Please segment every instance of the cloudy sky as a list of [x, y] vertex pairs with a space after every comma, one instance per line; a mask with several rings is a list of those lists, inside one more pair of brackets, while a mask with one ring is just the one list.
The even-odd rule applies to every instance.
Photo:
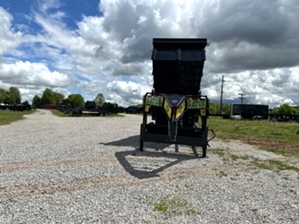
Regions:
[[0, 88], [7, 89], [13, 85], [20, 89], [23, 101], [31, 101], [34, 95], [41, 95], [46, 87], [66, 95], [79, 92], [86, 100], [93, 100], [98, 93], [103, 93], [107, 101], [113, 102], [125, 106], [141, 103], [142, 95], [152, 89], [151, 61], [152, 39], [156, 37], [163, 38], [207, 38], [211, 45], [206, 48], [207, 57], [202, 80], [202, 93], [206, 95], [214, 102], [219, 102], [222, 76], [224, 76], [224, 102], [240, 103], [240, 93], [246, 94], [243, 103], [263, 103], [274, 107], [282, 103], [299, 104], [299, 0], [167, 0], [0, 0]]

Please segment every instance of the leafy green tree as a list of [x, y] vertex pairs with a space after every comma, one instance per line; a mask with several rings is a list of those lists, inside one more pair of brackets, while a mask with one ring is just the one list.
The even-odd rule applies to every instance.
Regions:
[[298, 113], [297, 109], [293, 107], [286, 103], [285, 104], [281, 104], [278, 108], [274, 108], [272, 111], [273, 114], [278, 114], [293, 115], [297, 115]]
[[105, 98], [103, 94], [102, 93], [98, 93], [96, 97], [95, 98], [94, 102], [96, 103], [97, 107], [99, 107], [103, 106], [103, 105], [105, 102]]
[[80, 108], [84, 107], [84, 99], [81, 94], [70, 94], [68, 97], [70, 103], [72, 107], [76, 108]]
[[64, 95], [58, 92], [53, 92], [53, 95], [55, 103], [53, 104], [60, 105], [61, 105], [65, 97]]
[[21, 103], [24, 105], [25, 106], [30, 106], [29, 102], [27, 100]]
[[7, 99], [8, 95], [6, 90], [2, 89], [0, 89], [0, 103], [5, 103]]
[[85, 103], [85, 107], [84, 105], [85, 109], [90, 110], [96, 109], [96, 107], [97, 107], [95, 102], [93, 101], [86, 101]]
[[106, 102], [102, 105], [102, 108], [110, 112], [111, 113], [118, 113], [118, 104], [114, 103]]
[[41, 105], [46, 104], [55, 104], [55, 99], [54, 94], [52, 90], [48, 88], [46, 88], [43, 93], [42, 97], [41, 98]]
[[72, 106], [71, 105], [69, 98], [67, 98], [62, 101], [62, 105]]
[[27, 100], [23, 102], [22, 101], [22, 105], [23, 105], [25, 110], [30, 110], [31, 108], [31, 107], [28, 101]]
[[230, 115], [231, 113], [231, 105], [229, 104], [223, 104], [222, 106], [222, 110], [224, 115]]
[[[210, 103], [209, 110], [210, 114], [220, 114], [220, 104], [212, 103]], [[222, 115], [230, 115], [231, 108], [229, 104], [222, 104]]]
[[215, 103], [210, 103], [209, 109], [209, 113], [212, 114], [218, 114], [219, 112], [219, 105]]
[[13, 87], [13, 86], [9, 88], [7, 100], [9, 104], [20, 104], [21, 102], [21, 95], [19, 89], [17, 87]]
[[[113, 107], [117, 109], [119, 108], [117, 107], [119, 107], [117, 103], [113, 103]], [[142, 106], [143, 108], [143, 103]]]
[[42, 106], [41, 102], [41, 98], [37, 95], [36, 94], [33, 98], [32, 103], [32, 107], [35, 108], [41, 108], [41, 104]]

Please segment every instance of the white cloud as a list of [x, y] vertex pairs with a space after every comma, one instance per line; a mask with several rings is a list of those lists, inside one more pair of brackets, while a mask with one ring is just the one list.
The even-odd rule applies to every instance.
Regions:
[[24, 62], [20, 61], [13, 64], [1, 64], [0, 69], [0, 77], [3, 82], [8, 83], [12, 85], [34, 85], [52, 87], [67, 87], [71, 82], [67, 75], [60, 73], [56, 71], [52, 72], [42, 63], [36, 63]]
[[[299, 14], [299, 5], [297, 0], [267, 0], [262, 2], [249, 0], [240, 1], [208, 0], [201, 1], [197, 0], [182, 1], [174, 0], [141, 0], [137, 1], [109, 0], [99, 0], [99, 16], [82, 15], [76, 22], [77, 28], [71, 28], [65, 21], [67, 12], [61, 11], [63, 0], [39, 1], [38, 9], [27, 16], [30, 22], [40, 26], [41, 30], [31, 34], [31, 29], [23, 29], [24, 33], [16, 32], [15, 27], [22, 27], [22, 24], [13, 25], [13, 16], [0, 7], [0, 21], [2, 25], [0, 29], [0, 55], [8, 52], [17, 58], [2, 58], [1, 75], [2, 85], [17, 84], [21, 87], [29, 84], [35, 86], [37, 92], [41, 90], [37, 86], [60, 87], [66, 89], [78, 89], [88, 100], [93, 99], [96, 94], [100, 92], [104, 94], [107, 100], [125, 105], [141, 103], [142, 95], [147, 91], [151, 91], [152, 81], [151, 54], [153, 37], [168, 37], [172, 38], [187, 37], [205, 37], [212, 44], [206, 48], [207, 56], [202, 82], [202, 92], [215, 101], [219, 103], [221, 80], [223, 74], [225, 76], [224, 91], [224, 99], [239, 102], [239, 93], [246, 93], [244, 102], [254, 102], [276, 105], [278, 101], [287, 102], [299, 105], [299, 101], [297, 96], [299, 83], [299, 32], [298, 28]], [[26, 87], [21, 91], [26, 94]]]
[[[133, 105], [140, 104], [143, 96], [146, 92], [151, 90], [148, 86], [144, 86], [138, 83], [137, 83], [130, 81], [127, 82], [123, 81], [112, 81], [114, 82], [110, 82], [107, 84], [107, 88], [110, 92], [114, 93], [109, 97], [112, 97], [116, 95], [122, 96], [118, 98], [120, 104], [123, 105]], [[113, 99], [109, 99], [107, 100], [112, 100], [113, 102]]]
[[21, 41], [22, 33], [18, 31], [16, 31], [11, 27], [11, 23], [13, 19], [13, 17], [6, 11], [1, 7], [0, 8], [0, 25], [1, 23], [0, 30], [0, 39], [1, 37], [0, 45], [0, 55], [4, 54], [5, 53], [19, 45]]

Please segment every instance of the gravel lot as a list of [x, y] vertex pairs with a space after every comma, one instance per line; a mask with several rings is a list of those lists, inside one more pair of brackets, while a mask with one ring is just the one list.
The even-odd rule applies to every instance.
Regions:
[[154, 143], [145, 143], [145, 152], [137, 152], [136, 149], [139, 145], [139, 129], [142, 117], [138, 115], [126, 115], [126, 118], [120, 117], [111, 118], [101, 117], [70, 117], [62, 118], [53, 116], [50, 111], [38, 110], [35, 114], [26, 116], [27, 119], [0, 127], [1, 144], [0, 149], [0, 223], [299, 223], [299, 184], [298, 169], [279, 170], [279, 166], [272, 165], [265, 169], [255, 164], [269, 164], [268, 160], [288, 162], [294, 168], [299, 167], [298, 161], [263, 151], [237, 141], [223, 142], [217, 139], [212, 142], [205, 159], [195, 157], [189, 146], [179, 146], [179, 153], [175, 153], [174, 146]]

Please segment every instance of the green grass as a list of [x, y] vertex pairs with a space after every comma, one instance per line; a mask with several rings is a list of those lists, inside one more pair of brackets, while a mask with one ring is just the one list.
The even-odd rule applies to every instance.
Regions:
[[29, 111], [16, 111], [4, 110], [0, 110], [0, 125], [6, 125], [16, 121], [24, 119], [24, 115], [31, 114], [35, 112], [33, 110]]
[[299, 123], [295, 122], [273, 122], [266, 120], [261, 121], [255, 120], [244, 120], [224, 119], [217, 117], [209, 117], [208, 121], [208, 125], [209, 129], [213, 129], [215, 132], [217, 137], [224, 140], [233, 139], [237, 139], [250, 144], [256, 145], [265, 150], [271, 151], [279, 154], [291, 156], [299, 157]]
[[251, 157], [247, 155], [238, 156], [238, 155], [233, 154], [231, 155], [230, 156], [231, 160], [235, 161], [240, 160], [249, 160]]
[[208, 125], [210, 129], [214, 129], [217, 133], [217, 136], [225, 139], [227, 138], [231, 139], [232, 138], [254, 138], [279, 141], [291, 143], [295, 143], [299, 144], [299, 135], [298, 137], [299, 129], [299, 124], [295, 122], [273, 122], [266, 120], [261, 121], [255, 120], [241, 120], [227, 119], [223, 119], [216, 117], [210, 117], [208, 120]]
[[298, 172], [299, 172], [299, 168], [296, 167], [288, 164], [284, 162], [275, 160], [267, 160], [263, 161], [255, 160], [251, 162], [253, 163], [252, 164], [260, 168], [265, 169], [277, 171], [288, 170], [292, 170]]
[[166, 219], [170, 217], [185, 215], [192, 216], [196, 216], [200, 214], [199, 209], [198, 211], [199, 208], [194, 207], [191, 202], [187, 200], [195, 190], [194, 186], [189, 184], [186, 184], [182, 186], [176, 186], [175, 192], [171, 194], [163, 194], [165, 193], [161, 192], [158, 194], [151, 196], [145, 195], [143, 199], [142, 198], [142, 202], [150, 206], [153, 210], [161, 213]]
[[56, 110], [51, 110], [52, 114], [56, 116], [62, 117], [66, 116], [63, 112]]
[[161, 212], [170, 216], [177, 215], [196, 215], [200, 213], [194, 209], [191, 204], [187, 202], [184, 198], [177, 196], [174, 197], [170, 199], [168, 198], [163, 198], [158, 202], [154, 204], [154, 210], [160, 212]]
[[209, 152], [217, 155], [221, 157], [225, 155], [226, 150], [222, 149], [213, 149], [209, 151]]
[[218, 176], [223, 177], [228, 176], [228, 174], [223, 171], [220, 171], [218, 175]]
[[[72, 117], [72, 114], [64, 114], [64, 113], [57, 110], [51, 110], [52, 114], [56, 116], [63, 117]], [[124, 115], [118, 114], [110, 114], [106, 117], [124, 117]], [[95, 116], [89, 116], [85, 115], [87, 116], [80, 116], [83, 117], [95, 117]], [[99, 116], [96, 116], [96, 118], [97, 117]]]
[[126, 115], [120, 114], [109, 114], [108, 117], [124, 117]]

